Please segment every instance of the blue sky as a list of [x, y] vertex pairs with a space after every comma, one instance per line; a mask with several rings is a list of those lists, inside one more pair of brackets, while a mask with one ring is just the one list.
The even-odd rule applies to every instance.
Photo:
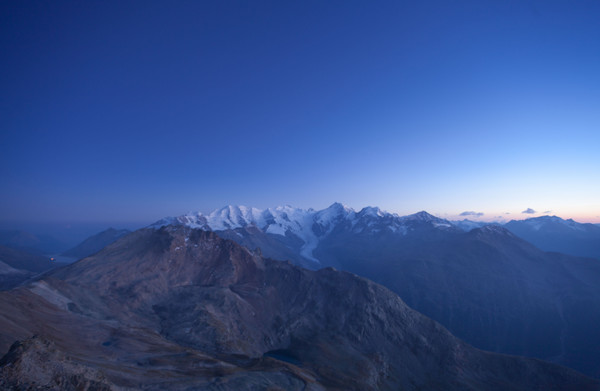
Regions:
[[[337, 200], [357, 209], [371, 204], [403, 215], [424, 209], [441, 217], [456, 218], [463, 210], [484, 213], [479, 219], [522, 218], [548, 213], [585, 222], [600, 220], [600, 1], [491, 1], [357, 2], [349, 1], [257, 2], [208, 1], [42, 2], [19, 1], [0, 4], [0, 174], [2, 179], [0, 221], [151, 221], [192, 210], [208, 211], [227, 204], [242, 204], [265, 208], [284, 204], [322, 209]], [[537, 214], [520, 213], [528, 208]]]

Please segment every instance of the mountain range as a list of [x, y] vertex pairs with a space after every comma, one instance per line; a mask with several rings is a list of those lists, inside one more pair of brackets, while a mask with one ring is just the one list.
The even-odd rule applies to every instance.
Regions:
[[516, 235], [533, 244], [544, 251], [550, 251], [563, 253], [571, 255], [596, 258], [600, 260], [600, 225], [588, 223], [580, 223], [570, 219], [565, 220], [556, 216], [542, 216], [521, 220], [512, 220], [504, 224], [465, 220], [459, 221], [452, 221], [452, 224], [466, 231], [492, 224], [501, 225]]
[[571, 219], [565, 220], [555, 216], [543, 216], [518, 221], [514, 220], [503, 225], [513, 233], [542, 249], [546, 251], [551, 251], [580, 256], [593, 257], [600, 260], [600, 226], [589, 223], [578, 223]]
[[600, 376], [600, 337], [593, 326], [600, 323], [600, 265], [598, 260], [545, 252], [498, 225], [486, 225], [467, 232], [448, 221], [423, 212], [407, 216], [399, 216], [371, 207], [356, 211], [337, 203], [321, 211], [284, 207], [262, 210], [254, 208], [229, 206], [208, 214], [192, 213], [159, 221], [153, 227], [180, 225], [214, 231], [221, 237], [231, 239], [250, 249], [259, 248], [265, 256], [277, 259], [287, 259], [299, 265], [314, 269], [331, 266], [369, 278], [393, 290], [411, 307], [438, 321], [456, 335], [479, 348], [505, 353], [532, 356], [569, 366], [594, 376]]
[[[212, 232], [173, 224], [139, 230], [123, 237], [92, 256], [51, 272], [24, 286], [0, 293], [0, 349], [8, 352], [0, 361], [0, 385], [1, 389], [100, 390], [400, 390], [600, 390], [600, 383], [575, 371], [539, 360], [489, 353], [473, 348], [450, 334], [443, 326], [409, 308], [397, 295], [382, 286], [355, 275], [327, 267], [314, 272], [285, 262], [270, 260]], [[403, 220], [408, 232], [429, 216], [420, 215]], [[383, 216], [370, 210], [367, 220]], [[439, 225], [437, 229], [455, 229]]]

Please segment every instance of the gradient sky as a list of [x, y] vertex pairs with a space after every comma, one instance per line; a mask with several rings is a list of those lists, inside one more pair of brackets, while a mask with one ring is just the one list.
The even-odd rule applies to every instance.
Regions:
[[[546, 214], [600, 223], [600, 1], [447, 1], [370, 2], [338, 1], [176, 1], [7, 1], [0, 3], [0, 221], [150, 221], [194, 210], [206, 212], [230, 203], [266, 208], [284, 204], [321, 209], [337, 200], [357, 209], [371, 204], [402, 215], [424, 210], [442, 217], [457, 218], [464, 210], [484, 214], [473, 219], [522, 218]], [[520, 213], [530, 207], [536, 214]]]

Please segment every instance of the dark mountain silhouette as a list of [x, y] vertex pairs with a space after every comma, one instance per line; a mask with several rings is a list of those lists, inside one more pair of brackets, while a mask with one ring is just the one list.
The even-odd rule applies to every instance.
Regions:
[[39, 273], [49, 270], [57, 266], [52, 262], [50, 257], [30, 253], [25, 251], [4, 246], [0, 246], [0, 260], [13, 268], [32, 272]]
[[331, 269], [311, 271], [287, 263], [267, 259], [213, 233], [182, 227], [164, 227], [160, 229], [142, 229], [122, 238], [93, 256], [52, 272], [32, 284], [0, 294], [0, 348], [8, 352], [0, 362], [0, 385], [6, 389], [99, 389], [248, 390], [267, 389], [306, 390], [599, 390], [599, 383], [572, 370], [537, 360], [488, 353], [473, 348], [453, 336], [437, 323], [407, 307], [399, 297], [384, 287], [352, 274]]
[[66, 246], [64, 243], [48, 235], [36, 235], [28, 232], [17, 230], [0, 230], [0, 245], [40, 255], [45, 254], [54, 254], [65, 250]]
[[36, 275], [54, 268], [61, 265], [53, 261], [48, 257], [30, 253], [25, 251], [4, 246], [0, 246], [0, 290], [10, 289], [26, 281]]
[[89, 256], [99, 251], [108, 245], [114, 242], [123, 236], [131, 232], [130, 230], [124, 229], [118, 230], [113, 228], [109, 228], [84, 240], [76, 246], [62, 253], [63, 256], [79, 259]]
[[10, 289], [17, 286], [28, 279], [34, 276], [36, 274], [34, 273], [23, 270], [16, 269], [1, 261], [0, 262], [0, 290], [5, 290]]

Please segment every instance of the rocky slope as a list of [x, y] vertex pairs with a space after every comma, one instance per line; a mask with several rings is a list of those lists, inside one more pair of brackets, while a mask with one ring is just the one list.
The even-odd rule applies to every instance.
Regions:
[[[536, 360], [487, 353], [473, 348], [454, 337], [437, 323], [412, 310], [395, 294], [381, 286], [352, 274], [328, 269], [309, 271], [284, 262], [269, 260], [213, 233], [182, 227], [140, 230], [119, 240], [93, 256], [53, 272], [33, 284], [0, 294], [0, 348], [11, 351], [0, 362], [0, 382], [8, 387], [48, 387], [52, 389], [99, 389], [248, 390], [252, 389], [319, 390], [533, 390], [599, 390], [598, 382], [569, 369]], [[27, 368], [39, 366], [34, 373]]]

